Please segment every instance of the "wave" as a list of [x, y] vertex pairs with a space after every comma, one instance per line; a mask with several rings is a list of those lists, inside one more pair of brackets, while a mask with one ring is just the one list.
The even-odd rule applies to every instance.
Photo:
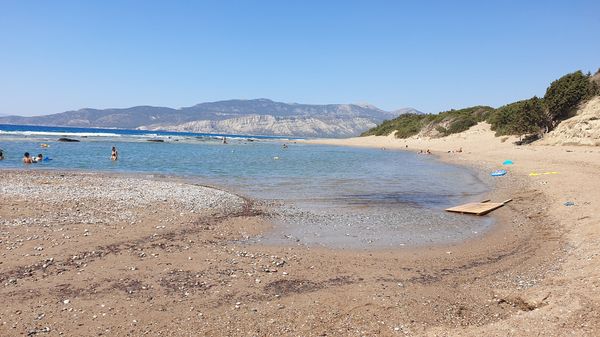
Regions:
[[[153, 133], [135, 134], [122, 134], [107, 132], [87, 132], [65, 131], [8, 131], [0, 130], [0, 137], [6, 138], [7, 137], [18, 139], [27, 138], [31, 139], [36, 138], [40, 140], [47, 141], [53, 138], [67, 137], [76, 138], [98, 138], [103, 139], [118, 138], [122, 141], [143, 141], [151, 139], [160, 139], [166, 141], [197, 141], [201, 140], [212, 141], [214, 140], [221, 141], [224, 136], [217, 135], [202, 135], [196, 136]], [[254, 141], [259, 139], [251, 137], [235, 136], [225, 136], [229, 140], [234, 140], [238, 141], [247, 140]]]
[[0, 135], [11, 135], [34, 136], [64, 136], [87, 137], [120, 137], [124, 135], [114, 133], [108, 133], [86, 132], [62, 132], [40, 131], [6, 131], [0, 130]]
[[170, 140], [197, 139], [211, 140], [209, 139], [221, 140], [225, 137], [231, 140], [247, 141], [272, 140], [288, 141], [301, 138], [274, 136], [240, 135], [238, 134], [217, 134], [167, 131], [159, 130], [139, 130], [117, 129], [76, 128], [66, 127], [42, 126], [20, 125], [7, 125], [0, 125], [0, 136], [7, 136], [31, 138], [67, 137], [96, 138], [104, 139], [113, 138], [139, 140], [151, 138]]

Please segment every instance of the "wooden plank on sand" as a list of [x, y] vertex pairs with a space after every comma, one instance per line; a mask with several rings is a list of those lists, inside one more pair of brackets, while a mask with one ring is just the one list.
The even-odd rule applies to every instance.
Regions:
[[497, 203], [487, 202], [490, 200], [486, 200], [482, 202], [470, 203], [449, 208], [445, 210], [449, 212], [454, 212], [466, 214], [484, 215], [490, 212], [503, 206], [507, 203], [513, 199], [509, 199], [501, 203]]

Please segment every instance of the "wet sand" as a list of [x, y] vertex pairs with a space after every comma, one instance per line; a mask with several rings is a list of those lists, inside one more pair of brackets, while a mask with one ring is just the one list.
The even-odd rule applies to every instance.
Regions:
[[[38, 335], [45, 336], [198, 336], [299, 336], [494, 335], [527, 335], [529, 331], [564, 332], [593, 335], [597, 325], [594, 296], [565, 301], [565, 293], [556, 290], [571, 283], [561, 279], [565, 263], [576, 248], [570, 244], [562, 224], [548, 209], [553, 202], [542, 189], [526, 179], [502, 179], [490, 197], [497, 199], [514, 198], [514, 202], [495, 212], [499, 224], [488, 234], [461, 244], [387, 250], [341, 250], [300, 246], [270, 246], [250, 244], [248, 239], [269, 230], [268, 205], [179, 182], [161, 181], [96, 174], [26, 171], [2, 171], [0, 202], [2, 260], [0, 264], [0, 336]], [[118, 186], [130, 187], [140, 185], [132, 200], [121, 200]], [[549, 307], [551, 315], [569, 311], [547, 322], [536, 317]], [[203, 189], [190, 201], [177, 189]], [[35, 198], [25, 187], [42, 189]], [[44, 186], [52, 186], [50, 197], [44, 198]], [[73, 189], [94, 191], [74, 195]], [[173, 194], [163, 199], [159, 191]]]

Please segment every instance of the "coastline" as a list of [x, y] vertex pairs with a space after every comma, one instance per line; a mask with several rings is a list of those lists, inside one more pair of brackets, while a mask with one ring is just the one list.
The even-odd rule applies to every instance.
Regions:
[[[595, 336], [600, 330], [600, 317], [596, 314], [600, 309], [599, 272], [600, 241], [599, 218], [597, 210], [600, 185], [596, 175], [600, 168], [600, 148], [589, 146], [553, 146], [542, 143], [523, 146], [514, 146], [515, 137], [495, 137], [486, 125], [481, 124], [465, 132], [440, 139], [396, 139], [392, 136], [375, 136], [344, 139], [309, 140], [308, 143], [347, 146], [356, 146], [414, 151], [430, 149], [438, 159], [452, 163], [481, 169], [489, 172], [503, 167], [510, 171], [508, 175], [496, 180], [506, 186], [498, 186], [496, 192], [504, 190], [509, 198], [515, 192], [533, 193], [530, 198], [522, 198], [507, 204], [509, 208], [523, 208], [527, 222], [538, 221], [539, 225], [533, 225], [532, 246], [538, 247], [529, 252], [533, 259], [540, 259], [541, 274], [548, 274], [538, 279], [539, 283], [525, 289], [498, 289], [500, 293], [507, 293], [509, 298], [519, 298], [512, 304], [526, 308], [522, 312], [507, 319], [477, 327], [460, 328], [449, 331], [444, 329], [434, 329], [430, 331], [433, 335], [488, 335], [492, 336], [561, 335], [572, 334], [584, 336]], [[504, 215], [501, 209], [494, 212], [501, 227], [514, 227], [519, 222]], [[554, 249], [546, 250], [539, 248], [550, 242], [556, 243]], [[500, 164], [506, 159], [515, 161], [515, 165], [505, 167]], [[523, 183], [514, 185], [506, 182], [516, 176]], [[566, 202], [572, 202], [574, 206], [567, 206]], [[462, 153], [454, 152], [462, 147]]]
[[[47, 200], [10, 198], [3, 192], [0, 213], [4, 219], [16, 212], [35, 220], [2, 231], [2, 244], [17, 246], [3, 252], [3, 276], [0, 296], [6, 305], [0, 312], [4, 322], [0, 330], [4, 334], [51, 331], [68, 335], [114, 335], [135, 334], [187, 336], [190, 331], [207, 335], [245, 335], [249, 332], [262, 335], [434, 335], [476, 334], [466, 330], [497, 324], [547, 304], [535, 295], [521, 292], [537, 287], [537, 279], [548, 271], [549, 258], [556, 250], [555, 242], [538, 247], [543, 231], [535, 230], [538, 222], [525, 219], [530, 209], [506, 207], [496, 212], [502, 224], [518, 218], [520, 226], [501, 226], [477, 239], [461, 244], [365, 251], [289, 246], [266, 246], [246, 244], [245, 239], [269, 229], [259, 210], [245, 201], [241, 211], [185, 214], [176, 207], [164, 213], [161, 206], [145, 206], [137, 210], [123, 206], [139, 216], [132, 224], [127, 218], [120, 228], [118, 220], [110, 219], [100, 228], [80, 224], [80, 218], [68, 219], [59, 229], [46, 221], [53, 205]], [[147, 180], [141, 177], [69, 172], [37, 171], [13, 171], [16, 177], [27, 176], [33, 188], [66, 182], [61, 174], [74, 179], [98, 179], [93, 185], [122, 179]], [[102, 214], [105, 200], [90, 204], [67, 205], [66, 209]], [[521, 200], [531, 199], [531, 194], [523, 194]], [[115, 213], [109, 206], [104, 212]], [[161, 212], [147, 214], [149, 209]]]

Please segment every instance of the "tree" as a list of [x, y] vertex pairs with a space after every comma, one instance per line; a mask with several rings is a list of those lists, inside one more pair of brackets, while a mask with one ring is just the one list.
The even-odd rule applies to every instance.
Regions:
[[548, 109], [549, 115], [553, 121], [559, 121], [567, 118], [571, 116], [581, 102], [595, 94], [596, 90], [596, 86], [589, 78], [580, 71], [566, 75], [555, 81], [547, 88], [546, 93], [544, 97], [544, 101]]
[[513, 128], [516, 134], [520, 136], [538, 132], [547, 124], [547, 118], [542, 100], [535, 96], [528, 100], [524, 101], [519, 112], [517, 112], [513, 122]]
[[538, 132], [548, 124], [548, 118], [542, 100], [537, 97], [516, 102], [500, 107], [490, 116], [488, 120], [492, 126], [492, 130], [496, 131], [496, 135], [524, 135]]

